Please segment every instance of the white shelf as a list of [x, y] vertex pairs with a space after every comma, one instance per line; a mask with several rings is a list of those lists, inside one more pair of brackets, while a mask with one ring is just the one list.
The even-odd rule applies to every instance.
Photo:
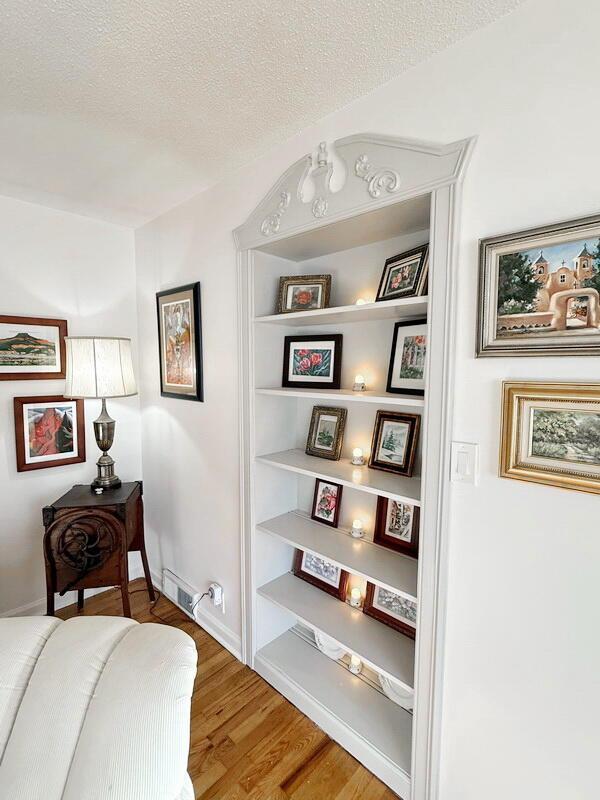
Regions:
[[295, 615], [299, 620], [312, 628], [316, 628], [359, 657], [372, 668], [398, 681], [409, 690], [414, 690], [414, 641], [401, 633], [366, 615], [359, 609], [354, 608], [290, 573], [286, 573], [258, 589], [258, 594]]
[[400, 406], [414, 408], [424, 408], [424, 397], [404, 395], [389, 393], [379, 393], [371, 391], [357, 392], [350, 389], [332, 390], [306, 389], [296, 388], [256, 388], [256, 394], [323, 400], [358, 402], [392, 406]]
[[393, 702], [339, 665], [322, 654], [294, 633], [287, 631], [257, 652], [255, 659], [255, 669], [292, 702], [311, 717], [333, 738], [338, 741], [369, 769], [379, 776], [403, 798], [409, 798], [412, 740], [412, 716]]
[[349, 460], [334, 461], [311, 456], [298, 449], [293, 449], [255, 457], [257, 461], [277, 468], [331, 481], [363, 491], [420, 506], [421, 480], [417, 477], [407, 478], [383, 471], [371, 469], [365, 466], [359, 467], [352, 465]]
[[370, 303], [362, 305], [351, 305], [334, 307], [309, 311], [295, 312], [263, 316], [254, 318], [256, 323], [271, 323], [295, 327], [310, 325], [324, 325], [390, 319], [411, 319], [426, 316], [428, 305], [428, 296], [420, 296]]
[[355, 539], [347, 532], [329, 527], [313, 520], [303, 513], [297, 511], [287, 513], [268, 520], [257, 525], [258, 529], [282, 540], [295, 547], [322, 557], [340, 567], [388, 589], [416, 599], [417, 593], [417, 560], [363, 539]]

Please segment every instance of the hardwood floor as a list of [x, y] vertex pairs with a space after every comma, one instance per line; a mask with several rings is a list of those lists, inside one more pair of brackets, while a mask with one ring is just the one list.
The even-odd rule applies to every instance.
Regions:
[[[198, 800], [393, 800], [398, 797], [253, 671], [239, 662], [224, 648], [165, 598], [161, 598], [153, 611], [160, 619], [149, 613], [150, 605], [142, 580], [130, 583], [132, 614], [138, 621], [170, 624], [185, 631], [196, 640], [199, 653], [199, 666], [192, 706], [189, 770]], [[119, 590], [111, 590], [86, 600], [84, 614], [120, 615], [122, 611]], [[77, 614], [76, 605], [57, 612], [65, 620]]]

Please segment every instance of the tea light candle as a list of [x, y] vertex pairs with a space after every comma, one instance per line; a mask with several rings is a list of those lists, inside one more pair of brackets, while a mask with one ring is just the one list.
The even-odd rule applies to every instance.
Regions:
[[365, 460], [364, 458], [362, 449], [357, 447], [353, 449], [352, 453], [352, 457], [351, 464], [361, 466], [365, 464]]
[[361, 538], [363, 535], [363, 525], [361, 519], [355, 519], [352, 524], [351, 534], [355, 538]]
[[359, 306], [362, 305], [367, 304], [368, 301], [361, 297], [357, 299], [355, 304]]
[[362, 374], [357, 374], [354, 379], [354, 383], [353, 388], [354, 391], [366, 391], [366, 385], [364, 377]]
[[362, 669], [362, 663], [359, 657], [353, 654], [350, 659], [349, 669], [353, 674], [357, 675], [361, 673]]
[[361, 591], [359, 587], [355, 587], [351, 589], [350, 601], [350, 605], [357, 608], [361, 606], [361, 602], [362, 598]]

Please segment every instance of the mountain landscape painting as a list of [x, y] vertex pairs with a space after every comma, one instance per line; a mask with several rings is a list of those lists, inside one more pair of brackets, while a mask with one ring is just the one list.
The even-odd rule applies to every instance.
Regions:
[[62, 349], [66, 332], [66, 322], [59, 320], [34, 319], [22, 317], [0, 317], [0, 378], [27, 378], [60, 377], [63, 370]]

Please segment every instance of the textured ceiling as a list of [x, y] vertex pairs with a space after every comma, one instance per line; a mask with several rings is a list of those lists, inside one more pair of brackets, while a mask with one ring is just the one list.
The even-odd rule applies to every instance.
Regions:
[[238, 0], [1, 0], [0, 13], [0, 193], [135, 226], [172, 207], [295, 132], [516, 7], [520, 0]]

